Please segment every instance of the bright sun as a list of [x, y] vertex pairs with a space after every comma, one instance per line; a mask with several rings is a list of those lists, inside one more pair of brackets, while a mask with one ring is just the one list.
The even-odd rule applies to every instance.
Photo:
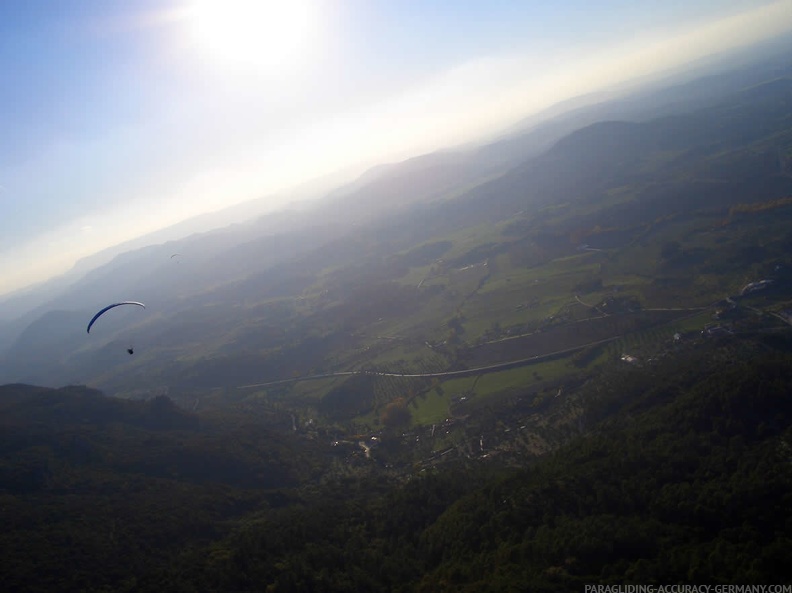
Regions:
[[311, 0], [193, 0], [188, 17], [192, 34], [196, 42], [207, 51], [212, 59], [224, 62], [242, 64], [259, 69], [276, 70], [292, 66], [310, 43], [310, 38], [314, 32], [317, 16], [315, 2]]

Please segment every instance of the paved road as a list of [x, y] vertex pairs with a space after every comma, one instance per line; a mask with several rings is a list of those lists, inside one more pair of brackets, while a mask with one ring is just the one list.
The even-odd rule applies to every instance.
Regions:
[[237, 389], [243, 389], [263, 387], [292, 383], [302, 381], [354, 375], [360, 375], [415, 378], [429, 378], [474, 375], [517, 367], [581, 350], [588, 347], [607, 343], [618, 339], [622, 336], [615, 336], [609, 338], [562, 350], [526, 358], [469, 369], [431, 373], [400, 373], [369, 371], [345, 371], [285, 379], [263, 383], [238, 386]]
[[[356, 375], [364, 375], [390, 377], [423, 378], [445, 377], [474, 375], [517, 367], [582, 350], [588, 347], [604, 344], [621, 338], [623, 336], [616, 336], [574, 347], [536, 356], [476, 368], [432, 373], [397, 373], [359, 370], [355, 371], [343, 371], [291, 378], [261, 383], [238, 386], [237, 389], [249, 389], [294, 383], [300, 381], [305, 381]], [[683, 311], [690, 312], [692, 316], [700, 312], [714, 307], [715, 303], [707, 307], [651, 308], [642, 311]], [[518, 335], [492, 341], [495, 342], [519, 338], [530, 334]], [[769, 312], [791, 326], [791, 321], [774, 312]], [[765, 312], [750, 306], [742, 305], [758, 314], [762, 314]], [[581, 301], [575, 294], [576, 301], [583, 305], [593, 307]], [[604, 316], [608, 315], [600, 311]]]

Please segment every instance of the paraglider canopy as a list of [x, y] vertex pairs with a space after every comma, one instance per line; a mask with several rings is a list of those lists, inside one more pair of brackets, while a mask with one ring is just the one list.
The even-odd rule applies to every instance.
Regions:
[[[125, 301], [123, 302], [115, 303], [107, 306], [102, 309], [94, 315], [94, 316], [90, 321], [87, 327], [87, 333], [90, 333], [91, 327], [95, 323], [97, 319], [110, 309], [123, 305], [135, 305], [144, 308], [146, 307], [143, 303], [132, 301]], [[129, 353], [132, 354], [132, 352]]]

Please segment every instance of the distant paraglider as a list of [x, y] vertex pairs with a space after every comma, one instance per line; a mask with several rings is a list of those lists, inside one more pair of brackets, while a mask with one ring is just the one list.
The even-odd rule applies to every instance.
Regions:
[[[115, 303], [105, 307], [95, 314], [93, 318], [90, 321], [87, 327], [87, 333], [90, 333], [91, 328], [98, 318], [111, 309], [123, 305], [135, 305], [144, 308], [146, 307], [143, 303], [132, 301], [125, 301], [123, 302]], [[132, 355], [132, 348], [128, 349]]]

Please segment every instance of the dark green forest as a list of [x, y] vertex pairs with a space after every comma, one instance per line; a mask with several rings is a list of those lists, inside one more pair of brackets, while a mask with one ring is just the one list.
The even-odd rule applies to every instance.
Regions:
[[177, 410], [165, 396], [144, 402], [118, 401], [84, 388], [45, 389], [14, 385], [2, 388], [2, 453], [0, 475], [4, 588], [18, 591], [571, 591], [593, 583], [789, 583], [792, 571], [787, 561], [792, 538], [792, 398], [788, 387], [792, 369], [792, 343], [775, 335], [713, 342], [695, 353], [666, 358], [650, 368], [613, 368], [582, 387], [584, 429], [556, 451], [518, 465], [464, 461], [440, 469], [398, 474], [363, 466], [357, 474], [341, 478], [326, 473], [326, 457], [312, 450], [313, 442], [285, 432], [257, 428], [233, 414], [211, 419]]

